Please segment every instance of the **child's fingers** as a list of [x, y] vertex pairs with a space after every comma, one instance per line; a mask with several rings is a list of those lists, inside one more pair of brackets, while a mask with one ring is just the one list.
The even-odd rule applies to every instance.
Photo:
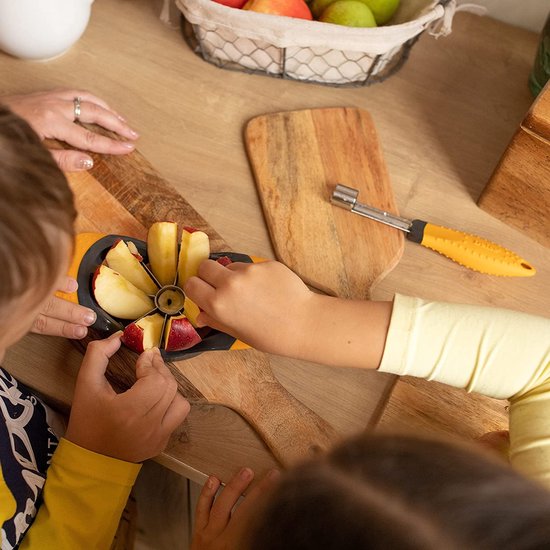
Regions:
[[187, 282], [184, 285], [183, 289], [185, 293], [199, 308], [204, 309], [214, 300], [215, 294], [215, 288], [198, 277], [194, 276], [189, 278]]
[[168, 376], [160, 370], [154, 359], [156, 354], [155, 350], [151, 349], [146, 351], [141, 354], [136, 363], [136, 376], [137, 380], [132, 387], [127, 390], [124, 394], [126, 399], [131, 400], [134, 404], [138, 404], [143, 413], [150, 413], [158, 415], [160, 421], [173, 398], [177, 389], [177, 384], [173, 378]]
[[231, 517], [232, 510], [237, 502], [254, 478], [254, 472], [249, 468], [245, 467], [240, 470], [228, 483], [216, 500], [212, 508], [210, 515], [209, 527], [216, 532], [220, 532], [225, 529]]
[[[244, 516], [251, 516], [257, 513], [258, 505], [258, 501], [274, 488], [281, 475], [279, 470], [273, 469], [268, 472], [251, 490], [246, 496], [235, 512], [234, 516], [241, 518]], [[246, 520], [243, 525], [247, 524]]]
[[220, 480], [214, 476], [210, 476], [204, 484], [198, 499], [195, 511], [195, 521], [194, 530], [195, 532], [203, 530], [208, 526], [211, 510], [215, 496], [221, 484]]
[[219, 287], [225, 281], [231, 276], [231, 271], [216, 261], [212, 260], [205, 260], [199, 265], [198, 272], [198, 277], [215, 288]]
[[121, 345], [121, 331], [120, 331], [103, 340], [97, 340], [89, 343], [80, 370], [78, 380], [89, 387], [109, 388], [114, 392], [105, 377], [105, 372], [107, 368], [110, 358], [117, 352]]
[[162, 427], [170, 434], [183, 422], [189, 413], [191, 407], [188, 401], [180, 394], [177, 392], [165, 413], [162, 422]]

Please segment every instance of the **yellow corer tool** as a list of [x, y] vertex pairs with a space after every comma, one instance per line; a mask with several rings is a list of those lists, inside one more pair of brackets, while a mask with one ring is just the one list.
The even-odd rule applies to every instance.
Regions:
[[420, 220], [409, 220], [358, 202], [358, 190], [338, 184], [333, 192], [331, 199], [331, 203], [373, 220], [377, 221], [406, 232], [407, 239], [432, 249], [440, 253], [461, 265], [482, 273], [501, 276], [508, 276], [527, 277], [535, 275], [536, 269], [528, 262], [516, 254], [501, 246], [485, 239], [459, 231], [439, 226]]

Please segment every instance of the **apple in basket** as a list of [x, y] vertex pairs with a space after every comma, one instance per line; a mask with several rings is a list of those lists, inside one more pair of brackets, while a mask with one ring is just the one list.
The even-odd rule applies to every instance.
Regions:
[[242, 9], [256, 12], [304, 19], [309, 20], [313, 19], [311, 12], [304, 0], [249, 0]]
[[216, 2], [229, 7], [238, 8], [238, 9], [243, 7], [247, 0], [213, 0]]

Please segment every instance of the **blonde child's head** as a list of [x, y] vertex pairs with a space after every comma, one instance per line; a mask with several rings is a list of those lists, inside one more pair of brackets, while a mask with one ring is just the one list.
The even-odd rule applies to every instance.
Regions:
[[51, 155], [28, 124], [0, 104], [0, 359], [7, 347], [16, 341], [28, 331], [41, 306], [59, 284], [67, 268], [72, 246], [76, 213], [72, 193], [63, 174], [58, 168]]

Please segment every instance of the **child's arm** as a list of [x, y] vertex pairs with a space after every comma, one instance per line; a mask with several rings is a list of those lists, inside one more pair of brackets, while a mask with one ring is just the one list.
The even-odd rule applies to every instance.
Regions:
[[280, 263], [271, 261], [254, 264], [233, 263], [226, 267], [208, 259], [200, 265], [198, 277], [190, 278], [185, 287], [185, 292], [203, 311], [198, 318], [199, 323], [227, 332], [259, 350], [335, 366], [370, 368], [377, 368], [381, 361], [392, 310], [392, 302], [352, 301], [314, 293], [290, 270]]
[[157, 455], [163, 450], [172, 432], [184, 419], [189, 411], [189, 403], [177, 392], [177, 383], [163, 362], [158, 350], [151, 350], [141, 355], [136, 364], [136, 384], [123, 393], [117, 395], [104, 377], [109, 358], [120, 348], [120, 333], [108, 339], [90, 343], [79, 374], [66, 438], [61, 440], [48, 471], [43, 493], [43, 501], [36, 518], [23, 540], [21, 549], [70, 550], [82, 548], [109, 549], [129, 493], [140, 468], [137, 463]]
[[205, 311], [198, 317], [202, 322], [224, 330], [262, 350], [332, 365], [377, 368], [382, 371], [434, 380], [494, 397], [511, 401], [510, 415], [511, 461], [526, 473], [550, 486], [550, 320], [502, 309], [428, 302], [417, 299], [397, 296], [393, 303], [377, 302], [348, 301], [312, 294], [292, 272], [277, 262], [251, 265], [235, 263], [225, 267], [207, 260], [199, 268], [199, 277], [188, 280], [185, 292]]

